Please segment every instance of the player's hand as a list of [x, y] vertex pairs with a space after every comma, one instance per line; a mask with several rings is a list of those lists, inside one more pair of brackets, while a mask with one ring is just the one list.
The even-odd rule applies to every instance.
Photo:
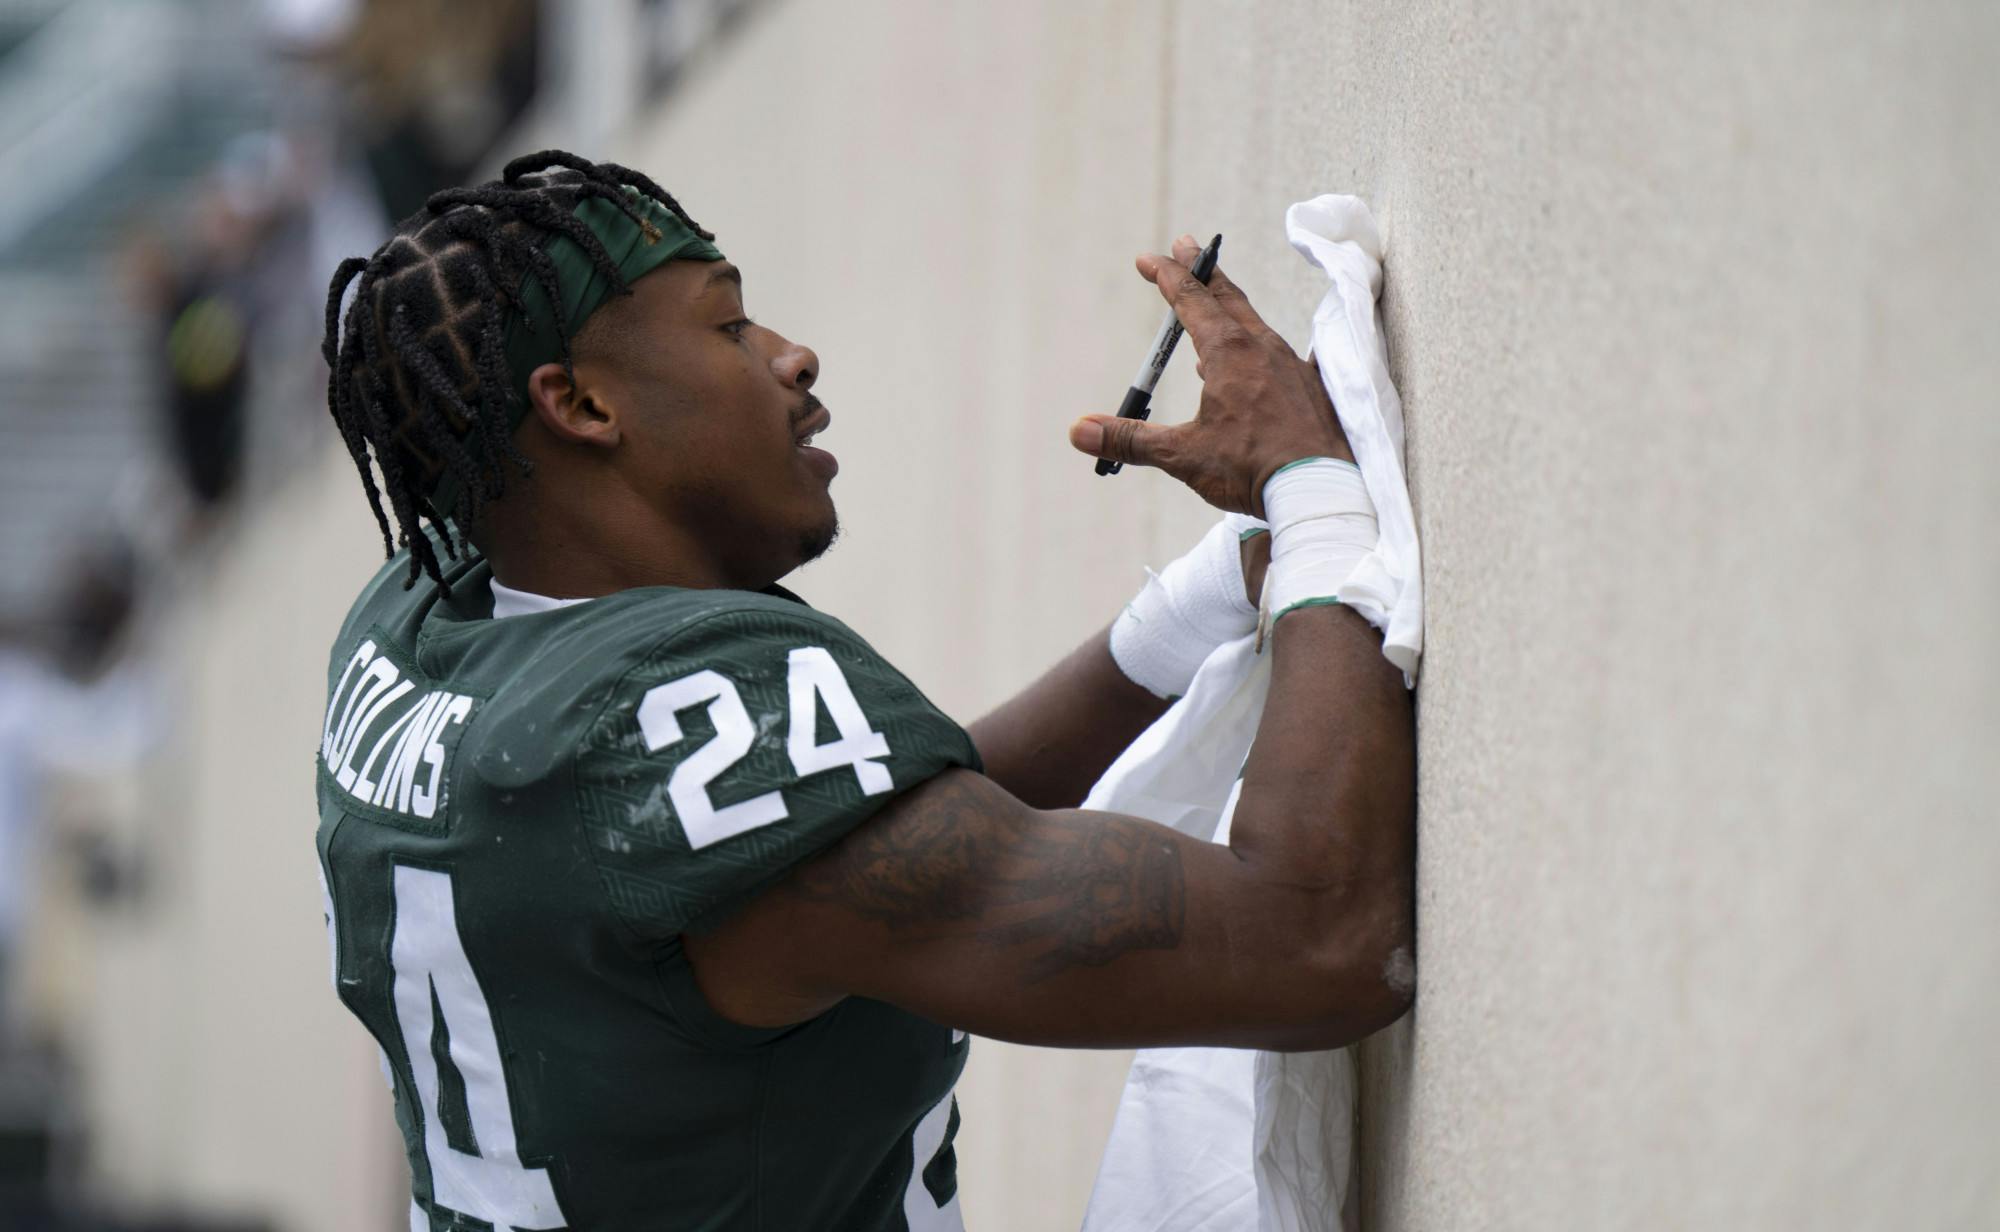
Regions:
[[1187, 235], [1175, 244], [1175, 255], [1142, 254], [1135, 263], [1140, 275], [1155, 283], [1184, 326], [1197, 355], [1197, 373], [1205, 383], [1196, 417], [1186, 423], [1168, 426], [1110, 416], [1085, 416], [1069, 428], [1072, 446], [1092, 456], [1163, 469], [1217, 508], [1263, 517], [1261, 495], [1265, 482], [1276, 469], [1300, 458], [1322, 456], [1353, 460], [1315, 364], [1298, 356], [1263, 320], [1219, 266], [1205, 286], [1188, 270], [1199, 248]]

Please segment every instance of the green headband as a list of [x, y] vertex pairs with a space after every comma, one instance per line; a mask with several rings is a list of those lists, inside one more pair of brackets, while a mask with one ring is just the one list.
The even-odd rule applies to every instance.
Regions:
[[[654, 199], [628, 185], [628, 202], [655, 230], [651, 236], [612, 201], [586, 196], [573, 211], [605, 248], [625, 285], [673, 259], [717, 261], [724, 255], [679, 216]], [[508, 310], [503, 335], [505, 362], [517, 401], [499, 410], [508, 415], [510, 433], [527, 414], [527, 378], [540, 365], [561, 361], [561, 346], [551, 323], [557, 316], [541, 280], [531, 272], [524, 275], [519, 291], [523, 310]], [[560, 314], [567, 336], [574, 340], [591, 314], [617, 292], [617, 286], [586, 250], [572, 238], [557, 233], [543, 248], [555, 266], [556, 282], [561, 295]], [[445, 470], [433, 487], [432, 505], [449, 517], [461, 489], [455, 476]]]

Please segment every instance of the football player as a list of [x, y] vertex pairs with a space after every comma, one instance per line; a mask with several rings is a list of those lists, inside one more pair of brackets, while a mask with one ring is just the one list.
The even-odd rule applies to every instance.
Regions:
[[[413, 1173], [413, 1229], [956, 1229], [953, 1090], [969, 1035], [1078, 1048], [1189, 1044], [1316, 1050], [1347, 1044], [1396, 1019], [1412, 999], [1414, 736], [1408, 693], [1370, 626], [1332, 596], [1374, 537], [1373, 512], [1314, 366], [1291, 352], [1220, 270], [1206, 287], [1187, 272], [1191, 243], [1137, 263], [1188, 327], [1206, 384], [1197, 418], [1172, 427], [1087, 417], [1069, 430], [1080, 452], [1162, 469], [1232, 515], [1060, 664], [969, 730], [951, 720], [853, 631], [778, 585], [835, 538], [834, 458], [814, 443], [828, 425], [815, 353], [745, 315], [742, 276], [674, 199], [641, 173], [552, 151], [512, 162], [499, 181], [437, 194], [374, 254], [342, 263], [327, 297], [328, 400], [393, 559], [359, 594], [332, 650], [318, 774], [318, 843], [338, 995], [380, 1043]], [[1104, 767], [1186, 687], [1210, 648], [1250, 631], [1264, 595], [1273, 678], [1226, 845], [1194, 841], [1148, 820], [1076, 808]]]

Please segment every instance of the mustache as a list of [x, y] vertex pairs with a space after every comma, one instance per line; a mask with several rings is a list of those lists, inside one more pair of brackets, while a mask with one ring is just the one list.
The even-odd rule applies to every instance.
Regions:
[[808, 393], [804, 401], [790, 413], [790, 423], [795, 427], [822, 408], [823, 404], [817, 396]]

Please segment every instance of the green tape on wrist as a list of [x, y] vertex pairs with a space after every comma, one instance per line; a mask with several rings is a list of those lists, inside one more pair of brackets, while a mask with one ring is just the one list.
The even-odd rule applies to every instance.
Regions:
[[1333, 605], [1341, 605], [1342, 601], [1338, 597], [1326, 596], [1299, 600], [1287, 606], [1272, 617], [1270, 624], [1274, 628], [1279, 620], [1285, 615], [1304, 608]]
[[1347, 460], [1319, 455], [1297, 459], [1282, 466], [1273, 471], [1270, 479], [1287, 471], [1314, 462], [1330, 462], [1359, 471], [1358, 464]]

